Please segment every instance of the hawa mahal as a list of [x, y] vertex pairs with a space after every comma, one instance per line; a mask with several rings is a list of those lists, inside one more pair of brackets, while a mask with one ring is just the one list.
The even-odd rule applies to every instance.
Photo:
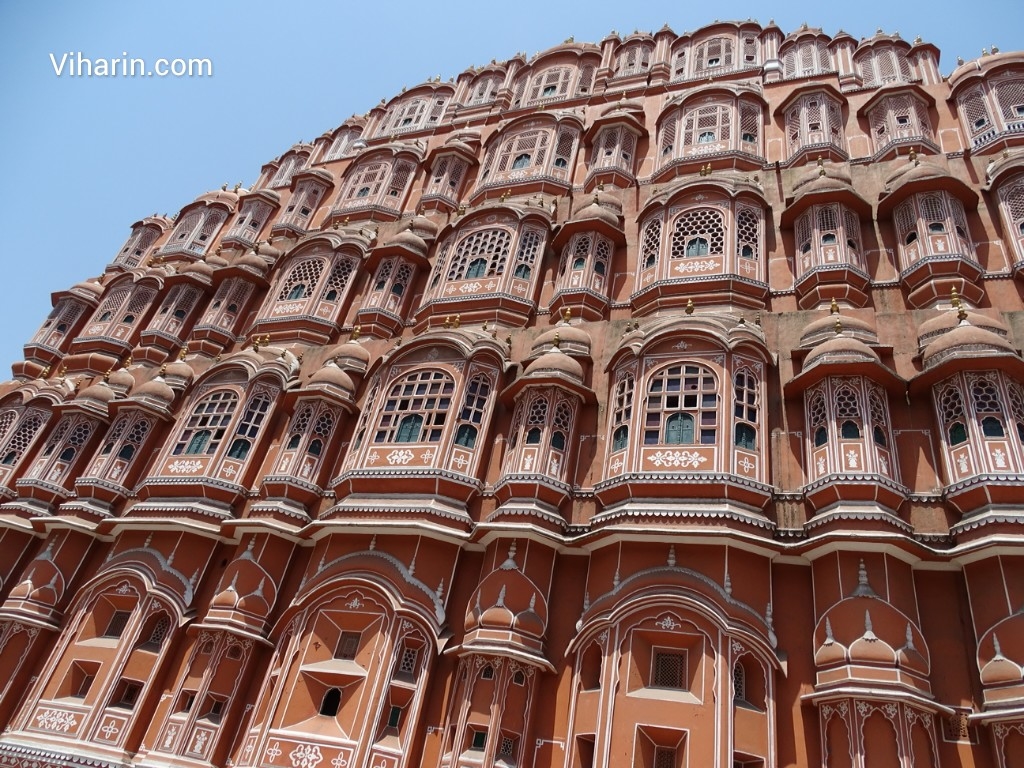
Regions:
[[255, 184], [205, 192], [174, 215], [142, 218], [100, 275], [62, 290], [0, 392], [0, 763], [4, 768], [794, 768], [1019, 768], [1024, 765], [1024, 277], [1024, 54], [989, 51], [941, 76], [935, 46], [880, 31], [867, 39], [746, 21], [564, 44], [419, 84], [266, 163]]

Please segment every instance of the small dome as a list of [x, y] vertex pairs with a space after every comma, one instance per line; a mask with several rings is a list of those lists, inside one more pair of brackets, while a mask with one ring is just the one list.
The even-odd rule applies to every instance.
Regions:
[[878, 354], [863, 342], [844, 333], [840, 333], [816, 346], [808, 355], [804, 362], [804, 370], [819, 364], [857, 362], [867, 362], [880, 363], [881, 361]]
[[831, 339], [837, 335], [835, 329], [837, 319], [839, 320], [843, 334], [849, 337], [858, 339], [868, 344], [874, 344], [878, 342], [876, 330], [871, 323], [853, 316], [831, 314], [813, 321], [806, 326], [800, 338], [800, 346], [805, 346], [815, 345]]
[[87, 280], [74, 284], [71, 289], [72, 292], [78, 291], [77, 292], [89, 294], [96, 296], [101, 295], [104, 291], [104, 287], [99, 283]]
[[988, 685], [1018, 683], [1022, 680], [1022, 671], [1019, 665], [1002, 656], [998, 655], [988, 662], [981, 670], [981, 680], [983, 684]]
[[494, 605], [483, 611], [479, 618], [479, 626], [484, 628], [497, 629], [507, 629], [512, 627], [514, 622], [514, 615], [505, 605]]
[[916, 181], [930, 180], [940, 178], [954, 179], [949, 172], [932, 162], [915, 159], [897, 168], [885, 181], [886, 187], [897, 188]]
[[555, 347], [567, 354], [580, 354], [589, 356], [592, 348], [592, 340], [589, 334], [580, 327], [560, 322], [557, 326], [542, 333], [534, 342], [532, 348], [532, 353], [536, 354]]
[[267, 274], [268, 266], [264, 259], [253, 251], [249, 251], [234, 262], [235, 265], [244, 268], [257, 272], [261, 276]]
[[411, 221], [411, 229], [425, 238], [432, 238], [436, 236], [439, 230], [438, 225], [422, 214], [417, 214]]
[[388, 245], [401, 246], [417, 254], [425, 254], [428, 247], [424, 239], [416, 234], [411, 228], [402, 231], [393, 238]]
[[1012, 355], [1016, 357], [1016, 352], [1007, 340], [990, 331], [974, 325], [966, 318], [958, 323], [957, 327], [943, 334], [928, 344], [922, 354], [922, 363], [926, 369], [951, 357], [982, 357]]
[[583, 381], [583, 368], [578, 362], [565, 353], [558, 350], [554, 350], [539, 357], [527, 366], [524, 377], [541, 377], [551, 375], [559, 377], [569, 378], [580, 383]]
[[355, 390], [355, 386], [351, 378], [333, 360], [329, 360], [322, 368], [313, 374], [309, 381], [309, 386], [318, 385], [327, 385], [338, 388], [350, 395], [354, 394]]
[[181, 270], [181, 274], [192, 274], [204, 277], [212, 277], [215, 268], [205, 261], [198, 261], [187, 265]]
[[842, 664], [846, 662], [847, 649], [840, 643], [832, 639], [826, 639], [815, 653], [814, 658], [816, 666], [826, 666], [834, 664]]
[[190, 365], [182, 359], [176, 359], [167, 365], [165, 371], [165, 378], [176, 383], [183, 383], [186, 385], [194, 379], [194, 371]]
[[131, 373], [124, 368], [120, 368], [110, 373], [107, 382], [111, 389], [123, 396], [127, 394], [135, 385], [135, 380]]
[[132, 396], [133, 398], [154, 400], [164, 404], [168, 404], [172, 403], [175, 397], [174, 391], [167, 385], [162, 376], [158, 376], [153, 379], [145, 383], [136, 389]]
[[[956, 311], [943, 311], [938, 315], [924, 322], [919, 325], [918, 340], [920, 346], [925, 346], [939, 336], [957, 327], [961, 321]], [[978, 310], [971, 310], [969, 316], [970, 321], [972, 325], [991, 331], [997, 335], [1004, 337], [1008, 336], [1008, 328], [1000, 320], [990, 317]]]
[[30, 598], [35, 588], [33, 582], [28, 577], [14, 587], [9, 594], [8, 599], [26, 599]]
[[116, 393], [111, 388], [106, 381], [102, 380], [84, 389], [77, 395], [76, 400], [87, 401], [91, 400], [103, 403], [107, 403], [116, 397]]
[[235, 608], [238, 601], [238, 595], [233, 585], [228, 587], [216, 595], [212, 602], [212, 607], [231, 609]]
[[353, 339], [334, 348], [330, 356], [344, 369], [355, 371], [362, 373], [366, 371], [370, 363], [371, 355], [365, 347]]
[[852, 665], [859, 662], [875, 665], [896, 665], [896, 653], [889, 644], [875, 636], [869, 629], [865, 635], [852, 642], [848, 651], [849, 660]]
[[514, 627], [524, 634], [536, 637], [542, 637], [546, 629], [546, 625], [543, 619], [533, 609], [529, 608], [516, 616], [514, 622]]
[[205, 262], [215, 268], [219, 268], [228, 265], [228, 261], [220, 255], [216, 253], [213, 253], [206, 256]]

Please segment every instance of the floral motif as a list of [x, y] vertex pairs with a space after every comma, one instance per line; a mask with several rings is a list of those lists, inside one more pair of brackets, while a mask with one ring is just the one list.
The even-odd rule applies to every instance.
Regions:
[[323, 757], [317, 745], [303, 744], [299, 744], [289, 755], [293, 768], [315, 768], [322, 761]]
[[40, 729], [66, 733], [77, 725], [77, 719], [73, 713], [59, 710], [46, 709], [39, 713], [36, 719], [37, 725]]
[[192, 474], [200, 470], [204, 464], [200, 461], [196, 460], [179, 460], [173, 462], [168, 468], [168, 472], [175, 474]]
[[663, 467], [684, 468], [689, 467], [696, 468], [707, 461], [706, 457], [699, 453], [694, 451], [659, 451], [650, 456], [651, 463], [658, 467]]
[[677, 272], [681, 274], [697, 272], [703, 272], [716, 269], [718, 266], [717, 262], [710, 260], [687, 260], [680, 261], [673, 267], [673, 271]]
[[403, 465], [407, 464], [414, 458], [414, 454], [409, 449], [404, 449], [400, 450], [392, 450], [386, 457], [389, 464], [394, 465], [398, 464]]

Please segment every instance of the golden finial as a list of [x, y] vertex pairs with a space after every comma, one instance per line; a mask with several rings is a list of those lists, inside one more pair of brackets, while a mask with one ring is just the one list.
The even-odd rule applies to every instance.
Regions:
[[692, 315], [694, 311], [694, 303], [692, 298], [687, 300], [687, 303], [685, 309], [685, 313], [688, 315]]
[[186, 357], [189, 353], [189, 349], [187, 344], [182, 346], [179, 352], [178, 358], [180, 361], [184, 361]]
[[164, 363], [161, 367], [159, 373], [160, 377], [165, 376], [167, 367], [167, 363]]
[[842, 322], [837, 315], [834, 325], [834, 329], [836, 334], [841, 334], [843, 330]]
[[486, 320], [483, 323], [482, 328], [482, 332], [486, 333], [489, 330], [488, 323]]
[[361, 325], [355, 325], [352, 329], [350, 335], [350, 340], [355, 341], [359, 339], [361, 334]]
[[509, 198], [511, 194], [510, 190], [506, 189], [502, 194], [500, 197], [500, 201], [502, 202], [506, 202]]
[[560, 346], [560, 335], [557, 331], [553, 338], [552, 343], [552, 347], [557, 350]]
[[221, 187], [221, 191], [226, 191], [228, 186], [228, 184], [227, 183], [223, 183]]
[[444, 320], [443, 327], [447, 329], [451, 327], [451, 318], [450, 316], [446, 316]]
[[593, 198], [593, 204], [597, 205], [598, 203], [599, 205], [599, 196], [597, 192], [595, 191]]
[[508, 336], [507, 334], [505, 341], [508, 348], [511, 349], [512, 343], [512, 337], [510, 333]]
[[44, 380], [48, 378], [51, 370], [50, 366], [46, 364], [43, 368], [40, 373], [39, 378]]
[[834, 296], [831, 300], [830, 309], [830, 314], [834, 315], [839, 313], [839, 307], [837, 302]]
[[113, 370], [113, 366], [106, 371], [106, 372], [103, 377], [103, 381], [105, 382], [109, 382], [109, 378]]
[[66, 379], [66, 365], [62, 364], [58, 370], [57, 375], [58, 379], [62, 382]]
[[957, 290], [954, 285], [951, 289], [950, 296], [951, 306], [958, 309], [961, 307], [961, 301]]
[[743, 326], [746, 324], [745, 317], [741, 315], [738, 322], [738, 326]]
[[918, 164], [917, 153], [916, 148], [912, 146], [910, 149], [908, 157], [910, 161], [916, 165]]
[[255, 335], [252, 342], [252, 347], [255, 352], [259, 351], [261, 341], [259, 335]]
[[572, 315], [570, 307], [564, 307], [562, 319], [567, 324], [570, 322]]
[[254, 254], [259, 255], [260, 245], [259, 241], [256, 241], [253, 246], [253, 250]]
[[133, 360], [131, 355], [128, 355], [124, 360], [122, 364], [122, 369], [126, 369], [133, 364]]
[[463, 203], [458, 206], [457, 212], [457, 216], [461, 216], [465, 215], [466, 211], [466, 207]]
[[598, 186], [597, 184], [597, 189], [600, 193], [604, 191], [604, 182], [599, 182]]
[[761, 313], [757, 312], [755, 316], [755, 325], [759, 327], [761, 326]]
[[453, 328], [458, 329], [460, 326], [461, 320], [461, 316], [458, 314], [456, 314], [453, 321]]
[[236, 192], [242, 187], [242, 183], [240, 180], [234, 187], [234, 191]]
[[966, 310], [961, 303], [958, 308], [957, 316], [959, 321], [963, 322], [967, 319], [968, 315]]
[[819, 155], [817, 159], [818, 173], [819, 177], [825, 176], [826, 174], [822, 157]]

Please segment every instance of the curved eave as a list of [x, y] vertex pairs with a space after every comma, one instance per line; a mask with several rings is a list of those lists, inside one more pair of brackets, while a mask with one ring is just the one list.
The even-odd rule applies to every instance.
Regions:
[[[808, 93], [819, 92], [825, 92], [842, 106], [846, 106], [846, 97], [831, 83], [809, 80], [796, 85], [788, 98], [779, 105], [771, 114], [778, 119], [781, 119], [786, 111], [799, 99]], [[780, 58], [783, 53], [780, 48]]]
[[782, 211], [780, 224], [784, 228], [792, 228], [796, 218], [810, 206], [820, 203], [840, 203], [855, 211], [860, 218], [871, 218], [873, 213], [873, 206], [852, 188], [845, 185], [838, 185], [832, 189], [818, 189], [800, 193], [787, 201], [787, 207]]
[[626, 245], [626, 237], [622, 227], [614, 226], [606, 220], [595, 216], [590, 218], [573, 218], [563, 224], [555, 235], [551, 242], [551, 247], [557, 251], [561, 249], [573, 235], [582, 232], [596, 232], [612, 240], [619, 247]]
[[894, 207], [911, 195], [920, 192], [928, 192], [940, 190], [949, 192], [959, 199], [964, 205], [966, 210], [971, 211], [978, 207], [979, 197], [966, 183], [945, 173], [937, 173], [932, 175], [916, 177], [906, 181], [898, 182], [890, 189], [880, 194], [877, 209], [878, 218], [888, 217]]
[[905, 93], [910, 93], [919, 98], [927, 105], [929, 109], [934, 109], [937, 101], [923, 87], [915, 83], [893, 83], [881, 87], [857, 110], [856, 114], [858, 118], [866, 119], [869, 112], [879, 104], [881, 100], [890, 96]]
[[906, 393], [907, 382], [894, 371], [875, 359], [859, 359], [832, 362], [826, 361], [819, 362], [804, 370], [784, 384], [784, 392], [788, 395], [794, 395], [803, 392], [828, 377], [855, 376], [865, 376], [874, 382], [882, 385], [890, 394], [897, 395]]
[[966, 370], [998, 370], [1006, 373], [1018, 381], [1024, 381], [1024, 360], [1019, 355], [1008, 352], [972, 353], [952, 348], [941, 362], [927, 368], [908, 382], [910, 394], [927, 393], [933, 384], [958, 372]]
[[[686, 179], [676, 184], [672, 184], [673, 178], [663, 183], [671, 186], [652, 196], [637, 214], [637, 220], [642, 220], [654, 210], [669, 207], [678, 197], [703, 188], [720, 192], [732, 200], [745, 196], [753, 197], [766, 211], [770, 211], [771, 207], [762, 189], [751, 183], [723, 176], [706, 176]], [[697, 162], [696, 157], [692, 162]]]
[[584, 144], [591, 147], [597, 134], [606, 127], [617, 125], [621, 125], [634, 134], [639, 139], [649, 135], [642, 121], [643, 113], [638, 117], [633, 110], [616, 112], [614, 110], [596, 117], [583, 135]]
[[552, 386], [562, 389], [579, 397], [587, 404], [593, 404], [597, 402], [597, 397], [595, 392], [581, 383], [574, 381], [568, 377], [559, 375], [554, 372], [545, 371], [537, 374], [522, 376], [518, 378], [502, 391], [499, 396], [501, 400], [507, 404], [511, 405], [519, 394], [528, 387], [545, 387]]

